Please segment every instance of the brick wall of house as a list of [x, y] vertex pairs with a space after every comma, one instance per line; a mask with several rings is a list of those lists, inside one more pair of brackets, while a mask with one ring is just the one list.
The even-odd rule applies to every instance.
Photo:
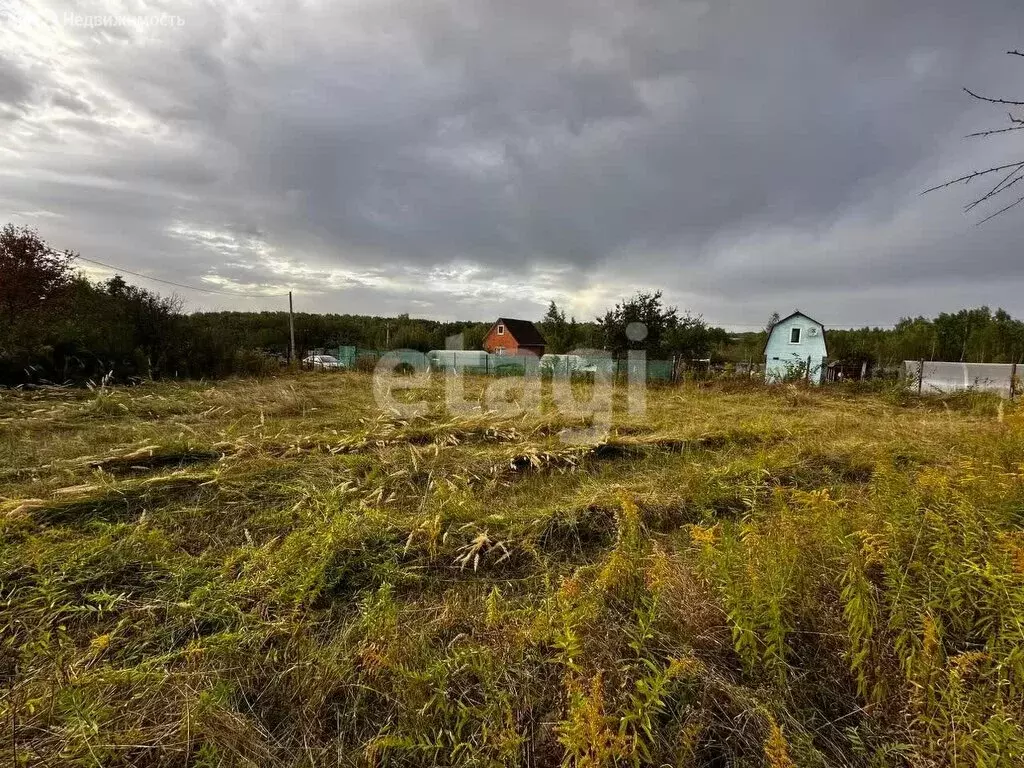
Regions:
[[546, 347], [545, 341], [536, 327], [528, 321], [500, 318], [489, 330], [483, 341], [483, 349], [492, 354], [496, 354], [513, 356], [518, 354], [531, 353], [539, 357], [544, 355]]
[[531, 352], [539, 357], [545, 353], [545, 345], [520, 344], [510, 332], [508, 328], [504, 328], [504, 334], [498, 334], [498, 325], [494, 325], [489, 332], [482, 343], [483, 349], [492, 354], [514, 355], [522, 353]]
[[[498, 333], [499, 326], [495, 325], [484, 339], [483, 347], [488, 353], [496, 354], [515, 355], [519, 349], [519, 346], [506, 327], [503, 334]], [[498, 349], [503, 349], [503, 352], [499, 352]]]

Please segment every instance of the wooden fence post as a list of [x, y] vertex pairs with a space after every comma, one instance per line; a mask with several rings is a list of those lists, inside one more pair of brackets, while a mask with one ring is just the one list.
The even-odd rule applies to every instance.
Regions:
[[923, 387], [924, 361], [922, 357], [919, 361], [918, 388], [918, 395], [922, 394]]
[[1011, 401], [1014, 399], [1016, 382], [1017, 362], [1015, 361], [1012, 365], [1010, 379], [1010, 384], [1009, 395]]

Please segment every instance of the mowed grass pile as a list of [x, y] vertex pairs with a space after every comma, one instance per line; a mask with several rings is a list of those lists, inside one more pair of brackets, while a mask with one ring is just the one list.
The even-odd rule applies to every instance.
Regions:
[[566, 444], [558, 432], [572, 423], [552, 409], [518, 418], [447, 414], [436, 390], [427, 416], [405, 420], [377, 411], [368, 377], [350, 374], [84, 392], [0, 392], [0, 676], [0, 763], [5, 765], [180, 766], [448, 765], [595, 766], [1020, 766], [1024, 760], [1024, 414], [972, 395], [943, 401], [832, 390], [667, 388], [649, 391], [646, 419], [629, 418], [621, 401], [608, 439], [593, 447]]

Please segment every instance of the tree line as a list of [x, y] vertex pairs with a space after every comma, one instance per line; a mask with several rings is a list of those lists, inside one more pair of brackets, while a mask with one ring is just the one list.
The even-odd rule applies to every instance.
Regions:
[[[104, 281], [90, 281], [75, 268], [76, 253], [52, 249], [34, 230], [8, 225], [0, 230], [0, 384], [95, 380], [112, 372], [116, 379], [221, 377], [277, 371], [290, 350], [288, 312], [184, 312], [181, 300], [129, 284], [119, 275]], [[538, 324], [553, 354], [580, 349], [604, 349], [621, 356], [631, 349], [645, 349], [649, 359], [711, 360], [716, 363], [761, 362], [768, 329], [752, 333], [734, 333], [709, 325], [703, 318], [665, 304], [661, 292], [639, 292], [590, 321], [570, 317], [552, 301]], [[926, 318], [906, 318], [891, 329], [870, 328], [827, 331], [831, 359], [867, 361], [874, 368], [893, 367], [905, 359], [1011, 362], [1024, 359], [1024, 324], [1003, 311], [982, 307]], [[462, 333], [462, 348], [479, 349], [492, 322], [446, 322], [413, 318], [406, 314], [391, 318], [365, 315], [297, 313], [294, 319], [298, 352], [353, 346], [364, 349], [444, 349], [449, 338]]]
[[[181, 300], [128, 284], [120, 275], [104, 281], [91, 281], [75, 269], [76, 253], [52, 249], [35, 230], [8, 225], [0, 231], [0, 385], [34, 381], [68, 381], [96, 379], [112, 372], [116, 378], [218, 377], [266, 372], [278, 369], [289, 352], [290, 329], [288, 312], [184, 312]], [[607, 349], [619, 355], [631, 348], [646, 348], [650, 357], [706, 357], [729, 336], [723, 329], [710, 329], [702, 319], [664, 305], [660, 293], [639, 293], [590, 322], [569, 317], [553, 302], [538, 324], [547, 339], [549, 353], [566, 353], [576, 349]], [[446, 348], [451, 337], [462, 334], [461, 347], [479, 350], [492, 322], [448, 322], [411, 318], [407, 313], [394, 318], [346, 314], [299, 313], [294, 316], [296, 349], [301, 353], [347, 346], [375, 350], [412, 348], [423, 352]], [[625, 329], [632, 322], [644, 322], [648, 332], [644, 341], [630, 340]]]

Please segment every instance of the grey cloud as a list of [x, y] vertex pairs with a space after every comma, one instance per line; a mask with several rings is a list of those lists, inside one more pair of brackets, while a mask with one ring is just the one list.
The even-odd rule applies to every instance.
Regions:
[[76, 94], [69, 92], [62, 92], [54, 95], [52, 99], [52, 103], [57, 106], [72, 112], [84, 115], [89, 115], [93, 113], [93, 108], [89, 103]]
[[18, 107], [28, 100], [33, 90], [31, 81], [28, 74], [4, 57], [0, 55], [0, 105], [8, 105], [14, 107]]
[[[822, 303], [847, 315], [871, 313], [893, 320], [901, 308], [978, 292], [981, 282], [991, 287], [991, 305], [1015, 300], [1007, 286], [1019, 277], [1020, 217], [977, 228], [958, 212], [964, 189], [918, 199], [922, 188], [1016, 148], [1013, 142], [982, 144], [957, 141], [962, 134], [1006, 119], [960, 92], [961, 85], [1012, 95], [1023, 68], [1001, 54], [1013, 46], [1024, 12], [1013, 0], [985, 0], [966, 8], [959, 0], [740, 2], [486, 2], [354, 4], [301, 11], [290, 2], [264, 9], [216, 4], [188, 8], [183, 28], [156, 30], [146, 40], [81, 33], [73, 71], [58, 72], [59, 55], [39, 77], [56, 81], [81, 73], [87, 93], [53, 85], [52, 104], [76, 113], [57, 122], [41, 117], [17, 150], [17, 210], [53, 209], [66, 215], [54, 232], [124, 265], [193, 284], [212, 270], [231, 280], [289, 281], [267, 268], [259, 248], [239, 246], [252, 271], [232, 266], [210, 243], [167, 234], [179, 224], [258, 242], [315, 273], [290, 278], [314, 290], [317, 270], [382, 268], [400, 275], [427, 275], [433, 265], [477, 264], [480, 284], [506, 285], [547, 266], [564, 269], [530, 299], [509, 296], [505, 301], [535, 315], [553, 293], [601, 296], [655, 286], [717, 322], [767, 312], [778, 302]], [[443, 316], [455, 306], [486, 317], [505, 306], [499, 292], [470, 293], [462, 304], [427, 279], [419, 290], [364, 286], [324, 290], [316, 299], [325, 308], [370, 309], [403, 301]], [[44, 65], [26, 48], [20, 61], [0, 62], [0, 101], [31, 102], [23, 72]], [[81, 143], [70, 143], [59, 127], [72, 128]]]

